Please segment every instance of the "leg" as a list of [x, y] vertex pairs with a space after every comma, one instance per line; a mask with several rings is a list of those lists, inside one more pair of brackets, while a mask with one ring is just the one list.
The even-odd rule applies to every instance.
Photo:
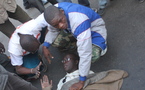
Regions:
[[73, 2], [70, 0], [56, 0], [60, 3], [61, 2]]
[[46, 0], [49, 2], [53, 5], [57, 3], [59, 3], [55, 0]]
[[[9, 87], [9, 86], [13, 87], [13, 90], [39, 90], [31, 84], [31, 83], [24, 80], [15, 74], [11, 73], [8, 72], [8, 80], [6, 88]], [[6, 90], [7, 90], [8, 89], [6, 89]], [[11, 90], [11, 89], [10, 88], [10, 90]]]
[[97, 13], [100, 15], [103, 15], [105, 11], [105, 9], [110, 0], [99, 0], [99, 9]]
[[102, 9], [104, 9], [106, 6], [108, 2], [107, 0], [99, 0], [99, 7]]
[[29, 16], [21, 7], [17, 5], [17, 7], [15, 13], [7, 12], [10, 18], [11, 18], [15, 19], [21, 22], [22, 23], [24, 23], [32, 19], [29, 17]]
[[99, 59], [101, 55], [101, 50], [98, 46], [94, 45], [92, 45], [92, 63], [93, 63], [99, 60]]
[[29, 0], [27, 1], [41, 12], [39, 13], [43, 13], [45, 8], [41, 0]]
[[14, 73], [16, 73], [14, 67], [12, 65], [10, 60], [7, 55], [3, 54], [0, 54], [0, 65], [1, 65], [8, 71]]
[[6, 21], [4, 22], [6, 23], [0, 24], [0, 31], [8, 37], [10, 38], [15, 29], [16, 29], [14, 25], [8, 20]]
[[85, 6], [90, 7], [90, 4], [88, 0], [78, 0], [78, 3]]
[[58, 36], [52, 44], [52, 46], [59, 48], [61, 51], [70, 50], [76, 49], [76, 40], [72, 35], [71, 33], [67, 33], [62, 30]]

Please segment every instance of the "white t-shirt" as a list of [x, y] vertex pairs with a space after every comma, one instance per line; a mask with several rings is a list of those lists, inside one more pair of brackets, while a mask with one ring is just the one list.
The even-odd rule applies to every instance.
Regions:
[[[45, 21], [43, 13], [40, 15], [35, 19], [33, 19], [17, 27], [13, 34], [12, 35], [9, 42], [8, 49], [9, 54], [10, 52], [11, 62], [13, 66], [20, 65], [24, 64], [23, 63], [22, 57], [25, 55], [30, 53], [31, 52], [27, 52], [23, 49], [22, 48], [19, 41], [20, 39], [19, 35], [17, 34], [19, 33], [23, 34], [27, 34], [32, 35], [38, 39], [39, 39], [41, 35], [40, 31], [41, 31], [43, 27], [47, 26], [49, 30], [51, 29], [53, 29], [51, 30], [56, 29], [51, 26]], [[45, 41], [48, 41], [48, 39], [45, 39]]]
[[[62, 86], [67, 82], [71, 80], [79, 77], [79, 70], [77, 70], [71, 73], [67, 73], [66, 76], [62, 78], [59, 82], [57, 86], [57, 90], [61, 90]], [[93, 74], [94, 72], [93, 71], [89, 71], [89, 74]], [[62, 81], [65, 79], [65, 82]], [[66, 79], [65, 79], [66, 78]]]

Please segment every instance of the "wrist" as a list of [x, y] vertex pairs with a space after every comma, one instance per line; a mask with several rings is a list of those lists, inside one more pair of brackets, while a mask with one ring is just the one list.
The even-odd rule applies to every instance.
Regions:
[[46, 42], [44, 42], [43, 45], [44, 46], [48, 48], [49, 48], [50, 44]]
[[34, 74], [33, 68], [30, 69], [32, 75], [33, 74]]
[[79, 80], [82, 81], [86, 81], [87, 77], [86, 79], [86, 76], [79, 76]]

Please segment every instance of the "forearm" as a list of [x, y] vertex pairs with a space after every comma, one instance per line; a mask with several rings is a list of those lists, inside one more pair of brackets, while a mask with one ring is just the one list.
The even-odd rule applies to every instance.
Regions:
[[33, 70], [33, 69], [26, 68], [21, 66], [16, 66], [15, 69], [16, 67], [16, 72], [19, 74], [35, 74]]

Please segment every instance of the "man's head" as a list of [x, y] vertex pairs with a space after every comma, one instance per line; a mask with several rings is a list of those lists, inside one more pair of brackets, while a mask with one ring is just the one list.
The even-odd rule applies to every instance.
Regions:
[[66, 16], [64, 15], [64, 11], [59, 9], [56, 7], [52, 5], [48, 7], [47, 7], [44, 12], [44, 17], [47, 22], [48, 23], [54, 27], [60, 29], [67, 29], [68, 26]]
[[73, 53], [69, 53], [64, 56], [64, 60], [62, 62], [64, 66], [65, 71], [68, 73], [70, 73], [78, 69], [79, 57], [79, 56]]
[[33, 35], [22, 34], [18, 34], [20, 37], [20, 44], [24, 50], [25, 50], [29, 52], [34, 53], [39, 49], [40, 43]]

